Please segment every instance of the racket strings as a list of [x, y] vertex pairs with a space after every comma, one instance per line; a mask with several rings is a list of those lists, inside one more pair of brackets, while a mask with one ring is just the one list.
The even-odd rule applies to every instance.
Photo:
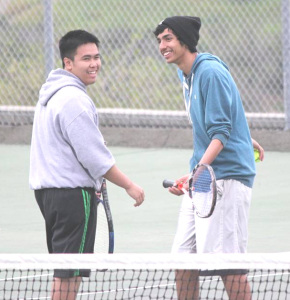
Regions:
[[108, 253], [109, 245], [109, 232], [107, 218], [105, 208], [103, 202], [100, 201], [98, 205], [97, 206], [97, 221], [96, 232], [95, 241], [94, 252], [97, 253]]
[[205, 167], [200, 167], [193, 175], [190, 184], [190, 195], [197, 214], [203, 217], [208, 216], [211, 212], [212, 209], [213, 195], [212, 177], [210, 171]]

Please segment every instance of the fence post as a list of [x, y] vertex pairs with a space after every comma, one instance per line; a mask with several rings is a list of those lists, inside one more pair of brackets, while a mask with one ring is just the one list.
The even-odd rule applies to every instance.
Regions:
[[49, 0], [44, 0], [44, 44], [45, 64], [45, 76], [47, 77], [49, 73], [54, 67], [54, 49], [53, 28], [53, 1]]
[[290, 128], [290, 0], [282, 0], [282, 8], [281, 6], [282, 12], [282, 43], [283, 51], [282, 49], [283, 57], [283, 80], [284, 92], [285, 126], [285, 130], [289, 130]]

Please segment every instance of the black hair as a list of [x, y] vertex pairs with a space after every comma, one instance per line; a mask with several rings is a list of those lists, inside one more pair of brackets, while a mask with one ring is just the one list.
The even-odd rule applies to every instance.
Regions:
[[61, 38], [59, 42], [59, 46], [60, 54], [63, 66], [64, 68], [64, 58], [66, 57], [72, 60], [74, 59], [74, 56], [78, 47], [84, 44], [90, 43], [94, 43], [98, 48], [100, 43], [97, 37], [94, 35], [84, 30], [74, 30], [67, 33]]
[[163, 24], [159, 24], [156, 28], [154, 32], [153, 32], [156, 37], [160, 34], [164, 32], [164, 30], [168, 28], [169, 27]]

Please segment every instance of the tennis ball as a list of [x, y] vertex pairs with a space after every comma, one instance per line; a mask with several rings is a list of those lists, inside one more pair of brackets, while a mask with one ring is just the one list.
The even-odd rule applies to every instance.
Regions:
[[259, 155], [259, 151], [256, 149], [254, 149], [254, 154], [255, 162], [260, 162]]

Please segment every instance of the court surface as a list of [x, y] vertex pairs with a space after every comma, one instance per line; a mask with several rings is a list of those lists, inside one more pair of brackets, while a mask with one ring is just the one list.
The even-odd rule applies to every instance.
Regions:
[[[170, 194], [161, 186], [164, 178], [174, 179], [188, 172], [188, 162], [191, 155], [191, 149], [149, 149], [110, 147], [120, 169], [145, 189], [146, 199], [142, 206], [135, 208], [132, 201], [124, 190], [109, 183], [108, 190], [114, 222], [116, 240], [115, 245], [115, 252], [158, 253], [164, 253], [169, 252], [175, 231], [181, 198]], [[0, 178], [1, 182], [0, 195], [0, 253], [47, 253], [45, 238], [44, 223], [33, 194], [28, 185], [29, 165], [29, 145], [0, 145]], [[290, 241], [288, 231], [290, 227], [290, 175], [288, 171], [290, 167], [290, 153], [281, 152], [266, 152], [265, 161], [257, 164], [257, 177], [254, 185], [249, 228], [249, 252], [279, 252], [290, 251]]]

